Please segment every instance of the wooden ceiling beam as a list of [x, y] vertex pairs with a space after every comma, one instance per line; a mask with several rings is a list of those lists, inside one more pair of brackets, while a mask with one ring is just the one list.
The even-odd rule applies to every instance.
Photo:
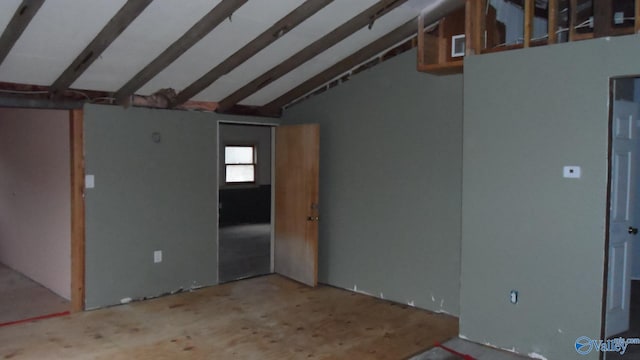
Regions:
[[45, 0], [23, 0], [0, 37], [0, 65], [1, 65], [17, 41], [40, 8], [43, 4]]
[[231, 115], [252, 116], [263, 117], [280, 118], [282, 114], [282, 109], [277, 109], [273, 111], [266, 111], [266, 109], [260, 106], [234, 105], [226, 110], [224, 113]]
[[417, 18], [408, 22], [373, 42], [308, 80], [269, 103], [263, 106], [262, 113], [274, 113], [286, 105], [301, 97], [353, 68], [412, 36], [416, 35], [418, 27], [418, 19]]
[[230, 72], [253, 56], [284, 35], [308, 18], [332, 2], [334, 0], [308, 0], [292, 11], [269, 28], [253, 40], [244, 46], [193, 83], [180, 92], [177, 96], [172, 105], [176, 106], [185, 102], [193, 97], [212, 84], [222, 76]]
[[151, 62], [140, 71], [115, 93], [114, 97], [118, 103], [121, 103], [127, 98], [132, 95], [149, 81], [163, 70], [208, 34], [226, 19], [230, 17], [234, 12], [249, 0], [223, 0], [203, 17], [184, 34]]
[[335, 29], [298, 52], [283, 62], [272, 68], [238, 90], [219, 102], [218, 112], [225, 112], [241, 101], [246, 98], [318, 55], [367, 25], [372, 26], [374, 21], [408, 0], [381, 0]]
[[91, 42], [76, 58], [72, 63], [58, 78], [50, 87], [52, 94], [57, 95], [69, 88], [82, 74], [103, 52], [145, 9], [153, 0], [128, 0], [103, 28]]

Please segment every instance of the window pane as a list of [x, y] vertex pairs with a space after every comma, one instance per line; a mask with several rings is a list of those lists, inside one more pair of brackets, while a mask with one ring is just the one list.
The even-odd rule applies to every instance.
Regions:
[[226, 165], [226, 182], [230, 183], [233, 182], [255, 182], [254, 175], [254, 165]]
[[253, 164], [254, 150], [253, 146], [225, 146], [225, 164]]

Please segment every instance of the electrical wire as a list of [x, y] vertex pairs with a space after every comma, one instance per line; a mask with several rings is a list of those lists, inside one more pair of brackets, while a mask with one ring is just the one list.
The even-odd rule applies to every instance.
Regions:
[[[42, 90], [12, 90], [0, 89], [0, 93], [12, 94], [29, 95], [35, 95], [48, 94], [50, 91]], [[83, 96], [87, 101], [91, 102], [107, 100], [111, 103], [114, 103], [116, 99], [113, 97], [101, 97], [91, 98], [85, 93], [81, 91], [70, 89], [64, 91], [69, 92]]]
[[46, 94], [49, 92], [48, 91], [28, 90], [23, 90], [25, 91], [19, 90], [8, 90], [0, 89], [0, 93], [17, 94]]

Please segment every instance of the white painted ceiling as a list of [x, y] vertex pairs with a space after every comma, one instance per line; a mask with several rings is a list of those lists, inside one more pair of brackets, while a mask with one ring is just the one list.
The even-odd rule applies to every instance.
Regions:
[[[122, 6], [126, 0], [47, 0], [26, 29], [0, 67], [0, 81], [39, 85], [51, 85]], [[220, 0], [154, 0], [144, 11], [70, 87], [77, 89], [116, 91], [152, 60], [183, 34], [205, 14], [218, 4]], [[246, 4], [139, 90], [137, 94], [148, 95], [162, 88], [173, 88], [179, 92], [232, 54], [303, 2], [303, 0], [249, 0]], [[217, 81], [192, 99], [203, 101], [219, 101], [271, 68], [375, 3], [377, 0], [336, 0], [237, 68]], [[241, 102], [244, 105], [264, 105], [378, 38], [415, 17], [436, 0], [411, 0], [376, 21], [371, 29], [364, 28]], [[1, 0], [0, 5], [0, 29], [4, 29], [20, 4], [21, 0]]]

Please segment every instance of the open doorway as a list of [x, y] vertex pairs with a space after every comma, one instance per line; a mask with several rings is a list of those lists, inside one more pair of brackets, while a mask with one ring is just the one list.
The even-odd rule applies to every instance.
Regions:
[[71, 169], [71, 151], [69, 111], [7, 108], [0, 108], [0, 326], [28, 319], [65, 313], [71, 310]]
[[220, 283], [272, 273], [272, 223], [271, 219], [272, 199], [272, 126], [220, 123], [219, 128], [219, 242], [218, 258]]
[[[640, 338], [640, 235], [637, 230], [640, 225], [640, 155], [640, 77], [624, 77], [611, 80], [611, 100], [609, 182], [609, 223], [607, 253], [607, 266], [605, 306], [605, 319], [604, 334], [607, 339], [620, 338]], [[606, 359], [640, 358], [640, 345], [632, 345], [627, 347], [625, 354], [610, 352], [606, 354]]]

